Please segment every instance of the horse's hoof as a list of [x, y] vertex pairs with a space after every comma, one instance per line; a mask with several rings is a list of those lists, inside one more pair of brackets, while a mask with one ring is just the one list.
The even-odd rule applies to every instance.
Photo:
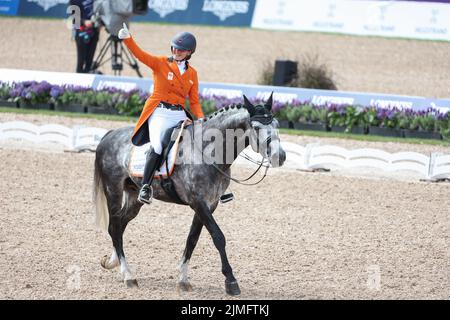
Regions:
[[107, 269], [106, 265], [108, 261], [109, 260], [107, 255], [106, 255], [102, 257], [101, 260], [101, 266], [106, 269]]
[[179, 283], [178, 281], [177, 288], [179, 291], [188, 292], [192, 291], [193, 289], [192, 285], [188, 282], [184, 282], [180, 281]]
[[241, 292], [238, 284], [237, 281], [233, 281], [235, 282], [229, 282], [231, 283], [225, 282], [226, 293], [229, 295], [235, 296], [240, 294]]
[[109, 255], [106, 255], [102, 257], [101, 262], [100, 262], [102, 267], [109, 270], [114, 268], [120, 264], [118, 263], [110, 264], [109, 261], [110, 260], [108, 256]]
[[125, 280], [125, 281], [127, 288], [138, 288], [138, 284], [136, 279], [131, 279], [129, 280]]

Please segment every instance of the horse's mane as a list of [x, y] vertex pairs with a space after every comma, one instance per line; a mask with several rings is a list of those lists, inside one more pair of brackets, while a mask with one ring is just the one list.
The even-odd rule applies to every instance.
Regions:
[[242, 104], [232, 104], [228, 106], [226, 106], [218, 110], [202, 119], [201, 120], [201, 121], [206, 122], [210, 120], [212, 120], [231, 110], [238, 110], [244, 107], [243, 106]]

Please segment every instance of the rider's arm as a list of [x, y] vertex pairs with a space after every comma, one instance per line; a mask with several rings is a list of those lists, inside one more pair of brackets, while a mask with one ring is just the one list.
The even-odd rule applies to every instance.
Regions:
[[191, 110], [197, 118], [204, 118], [204, 116], [199, 99], [199, 93], [198, 95], [199, 90], [198, 77], [196, 72], [195, 71], [193, 78], [193, 84], [190, 89], [189, 94], [189, 98], [190, 108]]
[[133, 37], [130, 36], [129, 38], [123, 39], [123, 41], [137, 59], [149, 67], [153, 69], [156, 65], [158, 61], [157, 57], [150, 54], [141, 49], [136, 43], [133, 38]]

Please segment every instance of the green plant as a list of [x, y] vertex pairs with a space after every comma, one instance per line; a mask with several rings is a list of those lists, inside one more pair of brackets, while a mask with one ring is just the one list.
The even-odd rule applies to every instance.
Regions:
[[359, 106], [346, 106], [345, 109], [345, 119], [344, 124], [346, 127], [346, 132], [347, 132], [351, 131], [353, 127], [363, 124], [364, 115], [364, 111], [363, 107]]
[[275, 111], [274, 116], [275, 117], [279, 120], [289, 120], [288, 117], [288, 113], [292, 110], [293, 106], [289, 104], [286, 104], [286, 105], [280, 108]]
[[56, 97], [53, 97], [52, 96], [51, 101], [57, 105], [61, 105], [75, 103], [77, 102], [77, 97], [76, 92], [70, 90], [66, 90], [61, 94]]
[[96, 102], [96, 98], [95, 93], [93, 90], [87, 90], [89, 91], [81, 92], [77, 92], [76, 95], [76, 101], [86, 107], [87, 106], [97, 106]]
[[113, 106], [112, 101], [112, 96], [109, 92], [105, 91], [95, 91], [94, 94], [95, 99], [93, 100], [94, 102], [93, 106]]
[[450, 139], [450, 118], [448, 113], [439, 116], [436, 121], [436, 131], [437, 131], [441, 134], [443, 138], [447, 140]]
[[436, 119], [434, 115], [430, 114], [425, 114], [427, 115], [419, 116], [418, 118], [419, 124], [419, 128], [424, 131], [429, 132], [433, 132], [435, 131], [436, 123]]
[[120, 114], [131, 116], [137, 116], [141, 113], [144, 103], [139, 94], [139, 92], [135, 92], [128, 95], [120, 95], [119, 100], [115, 106], [115, 108], [119, 113]]
[[288, 120], [292, 122], [298, 122], [302, 116], [303, 112], [302, 110], [302, 106], [291, 107], [287, 112], [286, 115], [287, 120]]
[[273, 85], [274, 67], [274, 66], [273, 62], [269, 61], [265, 61], [263, 64], [263, 69], [262, 67], [261, 73], [259, 77], [258, 84], [263, 85]]
[[0, 83], [0, 100], [8, 100], [10, 97], [11, 86], [9, 84], [5, 83]]
[[312, 122], [319, 122], [324, 124], [328, 124], [329, 120], [329, 116], [328, 118], [329, 113], [329, 109], [326, 107], [325, 107], [316, 106], [312, 108], [311, 113], [311, 117], [310, 117]]
[[46, 103], [50, 102], [51, 97], [50, 93], [52, 86], [48, 82], [44, 81], [40, 82], [32, 81], [25, 81], [27, 82], [16, 83], [11, 91], [12, 101], [17, 102], [35, 105], [35, 104]]
[[206, 115], [212, 114], [213, 112], [217, 111], [216, 104], [214, 100], [212, 99], [205, 99], [201, 101], [201, 106], [204, 113]]
[[308, 104], [303, 104], [305, 105], [301, 105], [300, 108], [301, 120], [303, 120], [305, 122], [311, 122], [312, 120], [312, 115], [314, 107], [312, 105]]
[[391, 110], [385, 112], [384, 116], [381, 120], [381, 126], [393, 129], [398, 128], [398, 114], [395, 112]]
[[370, 108], [366, 108], [364, 113], [362, 117], [362, 122], [366, 129], [371, 126], [379, 126], [381, 122], [377, 115], [377, 111], [375, 107], [368, 107]]
[[330, 127], [331, 126], [345, 126], [345, 107], [343, 106], [337, 106], [329, 110], [328, 117]]
[[397, 114], [398, 121], [397, 126], [398, 129], [410, 129], [413, 119], [407, 112], [402, 111]]
[[301, 57], [301, 62], [298, 67], [298, 73], [296, 78], [292, 80], [292, 82], [289, 86], [295, 87], [310, 88], [314, 89], [337, 90], [337, 87], [333, 78], [333, 74], [327, 65], [320, 63], [319, 60], [318, 55], [312, 55], [306, 54]]

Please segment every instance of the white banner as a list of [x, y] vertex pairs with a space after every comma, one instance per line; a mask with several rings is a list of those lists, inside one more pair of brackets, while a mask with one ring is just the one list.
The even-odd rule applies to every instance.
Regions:
[[450, 5], [443, 3], [429, 3], [409, 1], [374, 1], [352, 0], [318, 0], [314, 1], [302, 0], [257, 0], [252, 22], [252, 27], [266, 29], [325, 32], [377, 36], [411, 38], [421, 39], [450, 41]]

